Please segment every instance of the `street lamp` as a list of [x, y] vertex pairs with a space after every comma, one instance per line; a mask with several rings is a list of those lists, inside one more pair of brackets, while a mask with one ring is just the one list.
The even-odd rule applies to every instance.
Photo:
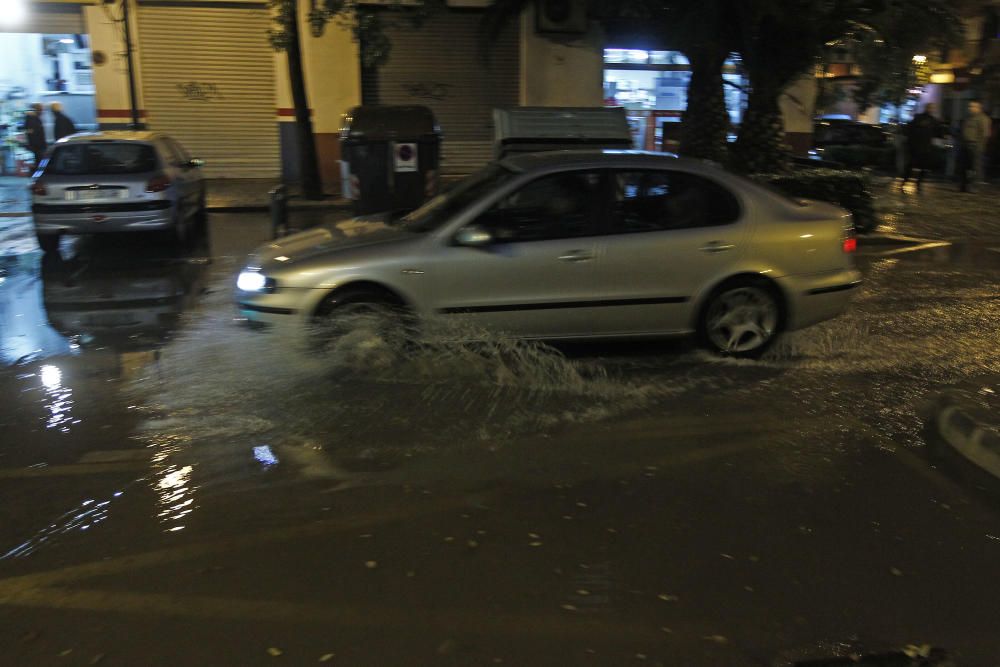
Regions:
[[28, 14], [26, 0], [0, 0], [0, 26], [5, 27], [17, 27], [23, 24], [27, 18]]
[[927, 63], [927, 56], [923, 55], [914, 55], [912, 58], [913, 63], [920, 65]]

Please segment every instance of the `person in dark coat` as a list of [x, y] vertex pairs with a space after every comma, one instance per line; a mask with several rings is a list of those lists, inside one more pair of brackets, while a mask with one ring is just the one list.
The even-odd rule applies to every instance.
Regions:
[[23, 127], [26, 137], [26, 146], [34, 154], [34, 164], [33, 171], [37, 170], [40, 162], [47, 148], [47, 141], [44, 127], [42, 121], [43, 104], [35, 103], [25, 115]]
[[901, 189], [910, 179], [914, 170], [917, 171], [916, 185], [919, 192], [926, 173], [933, 168], [934, 156], [934, 140], [944, 137], [944, 129], [942, 124], [933, 114], [934, 108], [933, 104], [927, 104], [922, 112], [916, 115], [910, 123], [905, 127], [906, 145], [906, 158]]
[[57, 141], [62, 138], [76, 133], [76, 129], [74, 124], [70, 118], [64, 114], [62, 104], [58, 102], [54, 102], [49, 106], [54, 120], [54, 139]]

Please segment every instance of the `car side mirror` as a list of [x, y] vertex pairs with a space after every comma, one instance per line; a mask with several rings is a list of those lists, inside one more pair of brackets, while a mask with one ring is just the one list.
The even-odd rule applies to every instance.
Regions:
[[471, 224], [460, 229], [456, 235], [455, 240], [458, 245], [469, 247], [483, 247], [492, 243], [494, 239], [492, 234], [487, 230], [479, 225]]

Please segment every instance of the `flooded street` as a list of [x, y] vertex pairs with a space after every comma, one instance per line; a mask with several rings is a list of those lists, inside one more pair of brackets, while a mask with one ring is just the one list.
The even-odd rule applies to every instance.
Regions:
[[[992, 191], [954, 203], [953, 194], [930, 187], [924, 203], [896, 193], [884, 197], [884, 231], [922, 238], [924, 242], [863, 244], [858, 262], [866, 281], [847, 314], [786, 337], [758, 362], [715, 358], [685, 341], [541, 345], [428, 324], [418, 343], [360, 328], [322, 354], [239, 320], [232, 305], [233, 277], [247, 253], [270, 237], [265, 214], [212, 214], [206, 235], [186, 251], [171, 251], [146, 238], [64, 240], [60, 258], [41, 256], [30, 240], [30, 222], [0, 217], [0, 641], [2, 665], [340, 664], [345, 665], [768, 665], [925, 645], [944, 648], [957, 665], [1000, 665], [999, 609], [1000, 501], [994, 480], [948, 455], [926, 428], [936, 399], [946, 388], [987, 386], [1000, 372], [1000, 236]], [[955, 224], [938, 207], [962, 205]]]

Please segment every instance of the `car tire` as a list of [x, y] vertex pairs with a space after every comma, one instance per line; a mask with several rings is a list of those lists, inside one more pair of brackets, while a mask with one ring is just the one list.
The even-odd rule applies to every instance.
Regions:
[[204, 229], [207, 222], [207, 209], [205, 193], [203, 192], [199, 199], [198, 207], [195, 212], [193, 220], [197, 229]]
[[371, 288], [358, 287], [338, 290], [329, 295], [318, 307], [313, 317], [313, 329], [310, 333], [310, 341], [314, 348], [322, 348], [349, 332], [353, 323], [348, 323], [346, 329], [338, 326], [338, 319], [343, 319], [345, 315], [362, 315], [371, 314], [383, 319], [378, 324], [379, 330], [383, 327], [394, 336], [403, 331], [405, 336], [412, 330], [413, 320], [412, 314], [400, 300], [389, 292]]
[[170, 231], [171, 238], [174, 244], [179, 248], [183, 248], [187, 247], [191, 234], [190, 223], [184, 220], [183, 216], [178, 213], [175, 217], [175, 219]]
[[58, 251], [60, 242], [60, 235], [56, 234], [46, 234], [36, 233], [37, 242], [39, 246], [44, 253], [52, 253]]
[[758, 358], [774, 343], [783, 328], [784, 308], [780, 294], [774, 286], [762, 280], [741, 280], [724, 283], [714, 290], [705, 301], [700, 311], [698, 323], [698, 335], [700, 343], [711, 352], [731, 357]]

